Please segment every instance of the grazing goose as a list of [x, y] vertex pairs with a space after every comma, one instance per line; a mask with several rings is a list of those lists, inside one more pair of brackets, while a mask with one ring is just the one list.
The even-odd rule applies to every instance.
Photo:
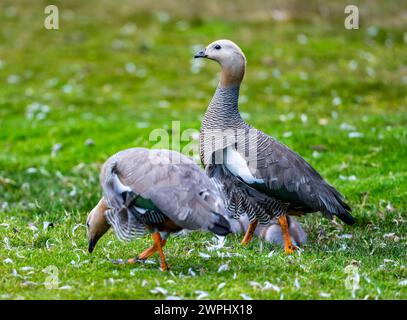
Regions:
[[322, 178], [318, 172], [299, 155], [275, 139], [245, 123], [240, 114], [238, 108], [239, 89], [245, 72], [246, 59], [241, 49], [234, 42], [227, 40], [219, 40], [210, 44], [203, 50], [196, 54], [194, 58], [208, 58], [219, 63], [222, 71], [219, 84], [206, 112], [202, 123], [200, 137], [200, 152], [201, 160], [205, 167], [207, 174], [215, 180], [224, 193], [227, 200], [227, 211], [236, 218], [245, 212], [249, 215], [250, 225], [241, 244], [248, 244], [251, 239], [258, 223], [265, 224], [273, 217], [279, 218], [279, 222], [284, 235], [285, 249], [286, 253], [292, 253], [294, 249], [288, 230], [288, 225], [286, 215], [299, 215], [319, 211], [329, 218], [335, 215], [348, 224], [353, 224], [354, 220], [350, 213], [351, 209], [344, 201], [342, 195]]
[[224, 206], [216, 187], [203, 171], [190, 159], [176, 152], [167, 150], [151, 150], [140, 148], [133, 148], [116, 153], [105, 162], [101, 171], [100, 181], [103, 192], [103, 197], [89, 215], [87, 220], [89, 244], [89, 251], [92, 252], [99, 238], [112, 226], [119, 239], [129, 241], [141, 235], [147, 230], [152, 232], [153, 245], [136, 258], [128, 259], [127, 263], [133, 263], [139, 260], [145, 260], [157, 251], [160, 256], [162, 270], [168, 269], [162, 249], [170, 233], [178, 231], [184, 228], [193, 230], [200, 229], [205, 229], [223, 236], [230, 232], [230, 225], [224, 217]]

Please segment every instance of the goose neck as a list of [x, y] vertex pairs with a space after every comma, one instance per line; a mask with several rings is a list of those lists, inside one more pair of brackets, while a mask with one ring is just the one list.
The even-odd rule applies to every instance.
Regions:
[[216, 124], [221, 127], [231, 127], [240, 125], [243, 121], [238, 110], [239, 86], [229, 87], [225, 87], [220, 84], [217, 88], [213, 97], [210, 103], [207, 111], [205, 115], [205, 120], [209, 121], [213, 124], [217, 123]]

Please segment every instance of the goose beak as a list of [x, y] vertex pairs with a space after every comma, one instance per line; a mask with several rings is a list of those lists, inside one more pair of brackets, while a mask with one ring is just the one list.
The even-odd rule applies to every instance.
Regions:
[[205, 49], [200, 51], [194, 55], [194, 58], [205, 58], [207, 57], [206, 50], [207, 49]]
[[92, 253], [95, 247], [96, 243], [92, 238], [90, 241], [89, 239], [89, 244], [88, 249], [89, 253]]

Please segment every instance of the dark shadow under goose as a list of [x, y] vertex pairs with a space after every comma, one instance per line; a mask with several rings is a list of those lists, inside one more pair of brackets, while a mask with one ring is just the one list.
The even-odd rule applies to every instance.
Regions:
[[[100, 209], [95, 208], [93, 212], [103, 212], [108, 223], [114, 230], [119, 239], [129, 241], [141, 235], [147, 230], [151, 231], [154, 244], [136, 258], [127, 260], [131, 263], [146, 259], [156, 252], [160, 254], [162, 270], [168, 269], [162, 249], [165, 244], [169, 234], [185, 228], [192, 230], [201, 229], [208, 230], [223, 236], [230, 232], [230, 226], [228, 222], [223, 216], [225, 208], [217, 188], [202, 170], [190, 159], [176, 152], [167, 150], [151, 150], [140, 148], [134, 148], [119, 152], [108, 159], [103, 166], [100, 177], [100, 181], [103, 192], [103, 198], [98, 205]], [[88, 228], [91, 228], [92, 211], [88, 221]], [[92, 241], [93, 248], [97, 242]]]
[[264, 224], [274, 217], [278, 217], [284, 235], [285, 245], [285, 251], [291, 253], [294, 249], [288, 231], [289, 226], [285, 215], [299, 215], [319, 211], [329, 218], [335, 215], [346, 223], [352, 225], [355, 221], [350, 213], [351, 209], [337, 190], [326, 182], [316, 170], [299, 155], [273, 138], [245, 123], [240, 114], [238, 108], [239, 89], [245, 72], [246, 59], [241, 49], [234, 42], [227, 40], [217, 40], [195, 55], [195, 58], [207, 58], [218, 62], [222, 69], [220, 82], [211, 101], [202, 123], [200, 135], [200, 146], [201, 160], [205, 167], [207, 173], [216, 183], [220, 191], [224, 193], [227, 209], [230, 215], [236, 218], [243, 214], [249, 215], [250, 225], [242, 243], [247, 244], [251, 239], [258, 222]]

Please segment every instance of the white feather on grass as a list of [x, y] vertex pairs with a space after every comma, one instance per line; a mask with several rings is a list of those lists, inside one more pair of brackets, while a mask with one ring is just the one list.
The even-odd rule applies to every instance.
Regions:
[[229, 268], [228, 264], [222, 264], [218, 269], [217, 273], [218, 271], [218, 273], [229, 270]]
[[194, 293], [198, 295], [196, 299], [199, 300], [201, 300], [209, 297], [209, 293], [205, 291], [201, 290], [196, 290], [198, 291], [194, 291], [196, 292]]
[[225, 287], [227, 285], [225, 284], [227, 283], [223, 282], [219, 284], [217, 288], [217, 292], [218, 291]]
[[168, 293], [169, 292], [165, 289], [161, 287], [157, 287], [151, 290], [149, 291], [154, 294], [158, 294], [167, 295]]

